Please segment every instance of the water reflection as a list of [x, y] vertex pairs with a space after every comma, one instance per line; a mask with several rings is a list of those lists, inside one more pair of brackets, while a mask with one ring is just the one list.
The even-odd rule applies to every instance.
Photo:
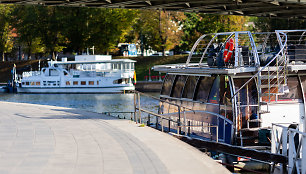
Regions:
[[[85, 110], [99, 113], [108, 112], [129, 112], [134, 111], [134, 94], [0, 94], [0, 101], [4, 101], [24, 103], [38, 104], [47, 105], [58, 106], [72, 108], [76, 108]], [[149, 98], [142, 95], [141, 100], [141, 107], [151, 111], [157, 111], [158, 101]], [[158, 96], [158, 93], [151, 93], [149, 95]], [[120, 115], [122, 116], [129, 117], [129, 115]]]

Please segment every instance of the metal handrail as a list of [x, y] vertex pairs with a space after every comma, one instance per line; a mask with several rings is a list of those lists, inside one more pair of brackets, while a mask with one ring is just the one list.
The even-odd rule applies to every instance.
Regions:
[[141, 94], [145, 96], [149, 97], [153, 99], [158, 100], [161, 102], [164, 102], [169, 104], [172, 105], [182, 108], [192, 111], [195, 113], [195, 111], [193, 109], [183, 106], [170, 102], [156, 97], [143, 93], [135, 90], [132, 92], [136, 93]]
[[[263, 67], [255, 74], [245, 83], [237, 90], [231, 98], [232, 99], [239, 93], [241, 89], [242, 89], [253, 79], [257, 76], [266, 68], [279, 56], [281, 52], [283, 52], [287, 44], [287, 37], [285, 34], [285, 41], [280, 50], [275, 56], [273, 59], [272, 59]], [[284, 34], [283, 32], [282, 34]]]
[[189, 127], [200, 127], [204, 128], [202, 127], [207, 128], [212, 128], [210, 127], [216, 128], [216, 141], [217, 143], [219, 139], [218, 126], [216, 125], [208, 126], [200, 125], [202, 126], [190, 125], [191, 126], [187, 125], [183, 125], [181, 126], [177, 126], [177, 134], [179, 134], [179, 128], [181, 128], [186, 127], [184, 128]]

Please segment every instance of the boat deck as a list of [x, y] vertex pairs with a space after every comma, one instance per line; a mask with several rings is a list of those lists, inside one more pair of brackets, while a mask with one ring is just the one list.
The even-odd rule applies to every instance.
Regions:
[[122, 120], [100, 114], [73, 109], [59, 107], [19, 103], [4, 102], [0, 102], [0, 173], [29, 173], [33, 174], [40, 173], [48, 174], [65, 173], [92, 173], [90, 174], [101, 173], [111, 174], [113, 173], [124, 174], [126, 173], [146, 174], [154, 173], [163, 174], [170, 173], [181, 174], [203, 173], [203, 171], [210, 173], [230, 173], [226, 169], [201, 152], [190, 146], [171, 136], [148, 127], [142, 127], [128, 120]]
[[[216, 67], [210, 67], [206, 64], [197, 65], [191, 66], [186, 67], [185, 64], [172, 64], [168, 65], [160, 65], [154, 66], [154, 71], [159, 71], [165, 73], [169, 73], [190, 74], [201, 75], [205, 74], [209, 75], [214, 74], [224, 74], [233, 75], [241, 73], [246, 73], [259, 72], [257, 71], [264, 67], [257, 67], [259, 68], [249, 66], [239, 67], [229, 67], [231, 68], [225, 67], [220, 68]], [[301, 71], [306, 70], [306, 64], [288, 64], [286, 68], [290, 71]], [[263, 69], [262, 71], [276, 71], [278, 67], [274, 66], [270, 66], [268, 67]]]

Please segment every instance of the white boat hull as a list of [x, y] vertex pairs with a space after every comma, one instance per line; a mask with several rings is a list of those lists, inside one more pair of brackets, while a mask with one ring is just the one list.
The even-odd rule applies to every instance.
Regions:
[[135, 87], [133, 86], [115, 86], [111, 87], [78, 87], [70, 87], [72, 88], [66, 87], [58, 87], [42, 88], [36, 87], [38, 88], [30, 87], [18, 87], [17, 90], [18, 93], [48, 93], [52, 94], [52, 93], [56, 94], [63, 93], [79, 93], [77, 94], [86, 93], [121, 93], [127, 91], [135, 90]]

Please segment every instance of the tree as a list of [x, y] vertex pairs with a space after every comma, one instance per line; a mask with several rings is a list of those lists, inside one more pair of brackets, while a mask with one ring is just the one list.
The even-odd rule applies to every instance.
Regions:
[[98, 52], [107, 53], [116, 47], [119, 41], [124, 41], [124, 35], [126, 35], [128, 30], [130, 30], [134, 20], [135, 20], [136, 11], [132, 10], [120, 9], [90, 9], [88, 16], [88, 28], [89, 36], [88, 41], [91, 45], [88, 44], [88, 46], [95, 46]]
[[52, 59], [55, 60], [56, 58], [56, 54], [61, 51], [66, 47], [65, 45], [67, 42], [67, 38], [63, 35], [64, 31], [64, 28], [63, 28], [65, 20], [65, 7], [55, 7], [49, 6], [47, 7], [39, 6], [37, 7], [38, 19], [39, 23], [38, 21], [37, 27], [39, 27], [39, 32], [36, 34], [39, 34], [41, 38], [42, 43], [44, 44], [46, 48], [46, 52], [48, 52], [52, 55]]
[[12, 25], [17, 31], [18, 43], [23, 46], [24, 51], [28, 54], [28, 59], [32, 59], [31, 58], [32, 53], [41, 53], [45, 51], [45, 48], [41, 38], [42, 38], [40, 34], [39, 35], [40, 29], [39, 25], [38, 12], [38, 7], [36, 6], [14, 6], [14, 8], [12, 16]]
[[2, 57], [2, 61], [5, 61], [5, 53], [9, 52], [12, 49], [13, 45], [13, 40], [12, 42], [13, 35], [12, 28], [9, 23], [12, 10], [12, 6], [8, 5], [0, 5], [0, 22], [1, 20], [0, 27], [0, 53]]
[[182, 21], [184, 34], [183, 34], [181, 43], [179, 49], [184, 50], [190, 50], [193, 45], [198, 38], [202, 35], [204, 34], [221, 32], [238, 31], [243, 31], [247, 29], [247, 27], [245, 24], [249, 21], [248, 17], [229, 15], [219, 15], [203, 14], [189, 13], [185, 13], [186, 18]]
[[130, 33], [130, 36], [133, 35], [136, 41], [140, 41], [141, 45], [144, 49], [148, 49], [152, 48], [154, 50], [159, 51], [165, 53], [165, 50], [169, 50], [174, 48], [180, 41], [182, 33], [181, 29], [181, 25], [180, 21], [184, 16], [182, 12], [169, 12], [157, 10], [139, 10], [139, 14], [135, 24], [133, 25], [133, 29]]
[[277, 30], [292, 30], [304, 28], [306, 27], [306, 22], [305, 20], [293, 19], [279, 19], [275, 18], [259, 17], [255, 17], [251, 19], [254, 22], [255, 26], [253, 30], [255, 31], [262, 32], [262, 31], [267, 32], [271, 32]]

